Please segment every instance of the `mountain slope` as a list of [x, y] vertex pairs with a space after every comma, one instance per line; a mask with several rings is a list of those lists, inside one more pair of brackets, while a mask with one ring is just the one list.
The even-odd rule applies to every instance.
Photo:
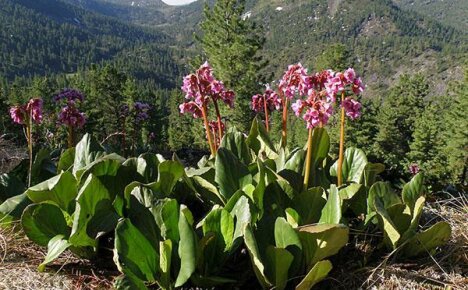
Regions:
[[[1, 44], [0, 49], [0, 74], [9, 78], [19, 75], [30, 75], [63, 72], [67, 73], [76, 71], [77, 67], [87, 67], [93, 63], [112, 60], [118, 55], [126, 51], [129, 54], [133, 54], [140, 50], [143, 45], [164, 44], [170, 42], [170, 38], [163, 34], [124, 23], [113, 18], [104, 16], [57, 0], [20, 0], [16, 1], [0, 0], [0, 22], [2, 26], [0, 33]], [[162, 54], [169, 55], [168, 50], [161, 49]]]
[[404, 9], [415, 11], [424, 15], [426, 15], [440, 22], [457, 28], [462, 31], [468, 31], [468, 1], [464, 0], [394, 0], [395, 3]]

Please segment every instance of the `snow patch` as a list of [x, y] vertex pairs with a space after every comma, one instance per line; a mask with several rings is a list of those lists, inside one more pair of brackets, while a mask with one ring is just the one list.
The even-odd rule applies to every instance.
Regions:
[[241, 18], [243, 19], [241, 20], [245, 20], [251, 17], [252, 13], [253, 12], [249, 11], [247, 12], [244, 14], [243, 14]]
[[281, 6], [278, 7], [274, 10], [278, 11], [282, 11], [283, 9], [283, 7], [279, 7]]

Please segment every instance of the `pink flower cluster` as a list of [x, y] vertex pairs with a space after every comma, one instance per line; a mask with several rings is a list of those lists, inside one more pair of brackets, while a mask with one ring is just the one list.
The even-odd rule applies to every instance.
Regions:
[[270, 112], [274, 110], [280, 110], [282, 105], [282, 101], [278, 94], [274, 91], [273, 91], [268, 85], [263, 95], [259, 94], [255, 95], [252, 97], [251, 106], [254, 111], [258, 113], [264, 110], [265, 105], [265, 101], [266, 103], [267, 108]]
[[333, 107], [331, 103], [321, 99], [315, 94], [311, 94], [307, 100], [303, 100], [299, 99], [294, 103], [292, 104], [292, 108], [296, 116], [300, 117], [302, 113], [302, 117], [306, 122], [308, 130], [309, 129], [319, 126], [322, 126], [327, 124], [331, 115], [333, 114]]
[[187, 75], [183, 80], [183, 85], [181, 89], [186, 93], [185, 98], [190, 101], [179, 106], [181, 113], [191, 113], [195, 119], [201, 117], [201, 107], [207, 105], [211, 99], [215, 102], [220, 100], [233, 109], [235, 96], [234, 92], [225, 88], [223, 83], [214, 78], [212, 68], [206, 61], [194, 74]]
[[22, 124], [27, 124], [29, 117], [34, 123], [38, 124], [42, 121], [43, 117], [43, 103], [42, 99], [38, 98], [34, 98], [29, 100], [27, 104], [23, 105], [19, 105], [11, 107], [9, 111], [11, 117], [15, 123]]
[[61, 124], [69, 126], [76, 128], [82, 128], [86, 122], [86, 118], [84, 114], [85, 113], [80, 112], [75, 106], [68, 105], [64, 107], [63, 107], [60, 112], [58, 118], [58, 122]]
[[411, 163], [413, 164], [410, 164], [408, 168], [410, 173], [410, 174], [415, 175], [419, 173], [420, 171], [419, 165], [415, 163]]
[[298, 92], [302, 96], [306, 96], [310, 87], [310, 78], [307, 74], [307, 69], [304, 68], [301, 63], [293, 65], [289, 65], [287, 70], [280, 81], [279, 86], [280, 91], [289, 99], [292, 99]]
[[84, 95], [78, 90], [68, 88], [63, 90], [53, 98], [57, 102], [62, 100], [66, 100], [66, 105], [62, 108], [58, 116], [58, 123], [62, 125], [70, 126], [76, 128], [82, 128], [86, 122], [86, 118], [84, 113], [79, 111], [80, 110], [76, 107], [77, 101], [82, 102], [84, 99]]

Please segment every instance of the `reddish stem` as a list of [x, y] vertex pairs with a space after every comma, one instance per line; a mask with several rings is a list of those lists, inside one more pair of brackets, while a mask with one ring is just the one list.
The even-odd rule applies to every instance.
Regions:
[[265, 95], [263, 98], [265, 99], [263, 99], [264, 105], [265, 117], [266, 131], [269, 132], [269, 117], [267, 103]]
[[283, 96], [283, 106], [282, 125], [282, 136], [281, 147], [285, 148], [286, 147], [287, 139], [287, 126], [288, 108], [288, 98], [287, 98]]
[[[218, 105], [216, 100], [213, 100], [214, 105], [216, 114], [217, 116], [218, 133], [219, 135], [219, 142], [221, 142], [221, 140], [224, 135], [224, 133], [222, 127], [222, 122], [220, 113]], [[216, 139], [215, 137], [215, 141], [216, 143]]]
[[303, 190], [306, 191], [307, 191], [309, 184], [309, 177], [311, 169], [312, 149], [312, 142], [313, 128], [310, 128], [309, 131], [307, 147], [307, 152], [306, 163], [304, 181], [304, 186]]
[[340, 133], [339, 155], [337, 172], [338, 182], [338, 186], [341, 186], [343, 182], [342, 169], [342, 165], [344, 156], [344, 152], [345, 132], [345, 110], [343, 105], [342, 105], [345, 98], [345, 93], [343, 90], [341, 97], [341, 112]]
[[211, 153], [214, 157], [216, 154], [216, 150], [213, 142], [209, 125], [208, 121], [206, 107], [204, 103], [201, 108], [204, 124], [206, 132], [207, 138], [209, 145]]

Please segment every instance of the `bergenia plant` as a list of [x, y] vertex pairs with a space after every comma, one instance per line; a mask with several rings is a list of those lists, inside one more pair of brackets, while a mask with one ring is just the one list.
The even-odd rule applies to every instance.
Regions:
[[307, 99], [299, 99], [291, 106], [296, 116], [301, 118], [306, 122], [306, 126], [309, 131], [307, 146], [307, 152], [304, 181], [304, 190], [308, 189], [311, 166], [312, 150], [312, 137], [313, 129], [317, 127], [322, 127], [327, 124], [333, 112], [333, 105], [334, 99], [330, 97], [325, 89], [325, 86], [331, 71], [325, 71], [307, 78], [308, 86]]
[[361, 116], [361, 104], [352, 97], [357, 96], [363, 92], [364, 88], [361, 78], [358, 78], [353, 68], [348, 68], [344, 73], [340, 72], [335, 73], [331, 73], [326, 84], [325, 85], [327, 93], [330, 99], [334, 99], [338, 96], [341, 96], [341, 100], [340, 104], [341, 108], [339, 157], [337, 172], [338, 186], [341, 186], [343, 182], [342, 171], [342, 167], [344, 155], [345, 120], [348, 116], [352, 121]]
[[75, 89], [70, 89], [68, 88], [63, 90], [53, 98], [56, 103], [64, 103], [64, 106], [62, 107], [58, 116], [58, 124], [66, 126], [68, 135], [67, 142], [69, 148], [73, 147], [75, 143], [75, 130], [84, 126], [86, 122], [86, 118], [84, 113], [80, 111], [77, 107], [77, 102], [84, 102], [84, 95], [79, 91]]
[[180, 111], [182, 114], [189, 113], [195, 118], [203, 118], [204, 125], [210, 150], [213, 157], [216, 153], [216, 141], [212, 135], [208, 119], [208, 111], [209, 105], [212, 101], [216, 113], [219, 138], [220, 141], [224, 134], [222, 120], [218, 104], [218, 101], [222, 101], [231, 108], [233, 108], [235, 95], [233, 91], [227, 90], [222, 82], [215, 79], [213, 75], [213, 71], [207, 61], [193, 74], [191, 74], [184, 77], [182, 89], [185, 93], [185, 98], [189, 101], [180, 105]]
[[283, 106], [282, 125], [282, 133], [281, 146], [284, 148], [287, 142], [287, 130], [288, 108], [288, 102], [293, 99], [297, 95], [301, 96], [299, 97], [307, 96], [310, 88], [310, 78], [307, 74], [307, 70], [299, 63], [294, 65], [290, 65], [285, 73], [279, 83], [279, 89], [278, 91], [282, 101]]
[[31, 186], [31, 175], [33, 159], [33, 141], [32, 134], [33, 124], [41, 124], [43, 117], [43, 103], [42, 99], [38, 98], [34, 98], [29, 100], [27, 104], [21, 105], [17, 105], [10, 108], [9, 112], [13, 122], [24, 126], [28, 147], [29, 161], [28, 182], [28, 186]]
[[265, 121], [266, 131], [269, 132], [269, 113], [275, 110], [281, 110], [282, 100], [276, 92], [272, 90], [268, 85], [263, 95], [261, 94], [254, 95], [252, 98], [251, 105], [252, 109], [257, 113], [264, 112], [265, 117]]

